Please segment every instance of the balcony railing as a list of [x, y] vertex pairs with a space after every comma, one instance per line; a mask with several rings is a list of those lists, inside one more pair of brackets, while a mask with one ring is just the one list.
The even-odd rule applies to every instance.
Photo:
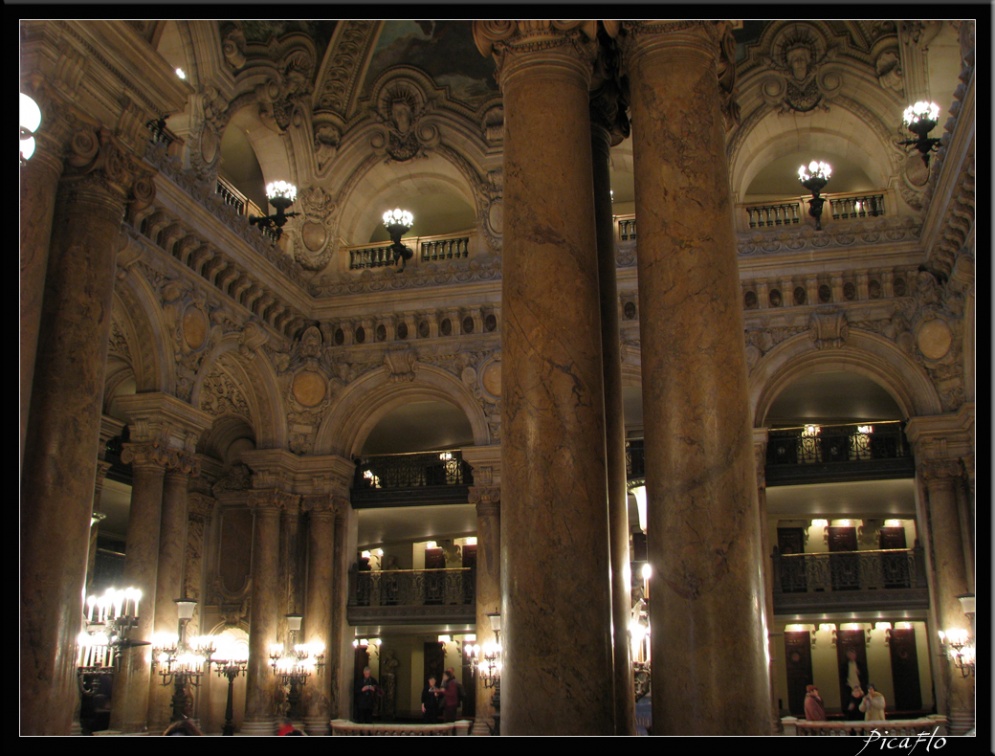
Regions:
[[911, 549], [893, 549], [797, 554], [780, 554], [776, 551], [772, 556], [774, 609], [776, 613], [828, 609], [838, 610], [868, 608], [928, 608], [928, 599], [923, 548], [918, 547]]
[[830, 480], [864, 480], [914, 476], [914, 463], [910, 448], [904, 434], [904, 425], [896, 420], [882, 423], [805, 426], [769, 430], [766, 463], [766, 485], [779, 485]]
[[798, 224], [801, 216], [800, 202], [792, 202], [788, 203], [775, 203], [745, 207], [749, 220], [749, 229], [782, 226]]
[[444, 569], [366, 571], [350, 573], [349, 581], [348, 619], [355, 624], [374, 622], [434, 621], [439, 620], [475, 622], [475, 570], [468, 568], [448, 568]]
[[[414, 258], [408, 264], [420, 262], [428, 263], [450, 260], [467, 259], [470, 254], [470, 236], [463, 234], [423, 237], [406, 237], [401, 240], [408, 247], [418, 251]], [[384, 244], [349, 248], [349, 270], [371, 269], [394, 266], [395, 262], [390, 244]]]
[[885, 210], [884, 194], [871, 194], [869, 195], [854, 195], [830, 197], [832, 216], [834, 220], [839, 220], [885, 216]]
[[[785, 736], [846, 736], [853, 735], [864, 739], [866, 745], [871, 741], [880, 739], [879, 743], [882, 748], [886, 742], [900, 742], [899, 737], [922, 736], [924, 748], [933, 743], [930, 736], [939, 738], [948, 734], [948, 719], [940, 714], [914, 719], [889, 719], [885, 721], [810, 721], [793, 717], [782, 717]], [[881, 738], [883, 733], [887, 733], [886, 738]]]
[[433, 503], [466, 503], [468, 493], [467, 488], [473, 484], [472, 467], [462, 459], [460, 450], [447, 450], [430, 452], [367, 457], [358, 461], [354, 478], [351, 499], [354, 507], [399, 506]]

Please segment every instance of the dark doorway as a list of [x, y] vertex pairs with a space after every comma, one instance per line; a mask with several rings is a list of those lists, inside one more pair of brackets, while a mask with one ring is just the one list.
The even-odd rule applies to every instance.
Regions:
[[[363, 646], [356, 646], [354, 656], [354, 682], [353, 691], [358, 690], [359, 685], [359, 681], [363, 676], [363, 671], [365, 667], [369, 666], [369, 655], [367, 647]], [[357, 720], [356, 703], [356, 697], [354, 694], [351, 706], [353, 713], [353, 721]]]
[[865, 691], [868, 680], [868, 673], [864, 629], [837, 631], [837, 657], [839, 668], [840, 699], [844, 708], [850, 700], [850, 686], [847, 681], [850, 674], [850, 662], [855, 661], [857, 678]]
[[795, 716], [804, 717], [804, 702], [806, 694], [806, 686], [813, 682], [810, 637], [808, 630], [798, 632], [785, 632], [786, 669], [787, 673], [788, 703], [790, 713]]
[[[782, 592], [807, 592], [807, 581], [804, 557], [799, 556], [780, 560], [781, 572], [780, 578]], [[778, 528], [777, 532], [779, 553], [783, 556], [792, 555], [800, 555], [804, 553], [805, 530], [799, 526], [790, 528]]]
[[[909, 566], [907, 553], [899, 553], [881, 554], [881, 560], [884, 588], [909, 588]], [[905, 550], [907, 546], [905, 531], [904, 527], [882, 527], [879, 532], [879, 549], [884, 550]]]
[[[834, 591], [847, 590], [856, 590], [860, 588], [859, 558], [856, 554], [857, 548], [857, 538], [856, 527], [829, 527], [829, 551], [835, 553], [830, 558], [830, 563], [832, 586]], [[844, 554], [835, 555], [837, 552], [848, 552]]]
[[915, 632], [914, 628], [894, 628], [890, 634], [890, 651], [895, 709], [902, 712], [915, 711], [922, 709], [922, 704]]

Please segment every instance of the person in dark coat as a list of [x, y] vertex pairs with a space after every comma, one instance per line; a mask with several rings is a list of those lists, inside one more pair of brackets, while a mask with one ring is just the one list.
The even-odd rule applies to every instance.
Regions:
[[355, 700], [357, 723], [373, 723], [373, 713], [380, 688], [377, 680], [371, 676], [371, 668], [367, 666], [363, 670], [363, 677], [356, 681]]
[[421, 698], [421, 706], [423, 722], [428, 723], [437, 723], [439, 719], [440, 707], [440, 700], [444, 693], [443, 689], [436, 686], [436, 677], [430, 676]]

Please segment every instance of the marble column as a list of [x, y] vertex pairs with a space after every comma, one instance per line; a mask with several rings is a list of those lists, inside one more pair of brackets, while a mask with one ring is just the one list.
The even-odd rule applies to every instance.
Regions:
[[[919, 474], [926, 487], [929, 527], [929, 547], [932, 559], [933, 593], [934, 610], [939, 630], [946, 632], [953, 630], [963, 630], [973, 634], [971, 623], [964, 614], [957, 596], [968, 593], [968, 576], [965, 567], [963, 538], [958, 510], [957, 489], [962, 483], [963, 469], [959, 459], [926, 459], [919, 463]], [[975, 725], [975, 679], [962, 677], [949, 660], [940, 655], [937, 666], [937, 675], [946, 694], [946, 712], [949, 722], [950, 735], [962, 735]]]
[[350, 719], [353, 714], [353, 684], [354, 650], [352, 644], [354, 632], [348, 621], [349, 579], [355, 573], [357, 561], [358, 515], [351, 505], [347, 489], [344, 485], [334, 497], [336, 508], [334, 534], [333, 597], [333, 631], [329, 646], [328, 662], [333, 680], [332, 718]]
[[[174, 454], [170, 467], [165, 474], [161, 512], [154, 612], [154, 634], [176, 634], [178, 627], [178, 609], [174, 599], [187, 597], [184, 592], [184, 576], [189, 519], [188, 488], [190, 476], [198, 474], [196, 458], [186, 454]], [[163, 686], [158, 675], [153, 675], [150, 682], [149, 729], [151, 733], [161, 733], [171, 721], [173, 686]], [[186, 632], [187, 644], [196, 634], [195, 627], [188, 625]]]
[[298, 496], [274, 490], [251, 491], [247, 500], [255, 515], [253, 538], [251, 604], [250, 612], [249, 657], [247, 675], [246, 712], [242, 735], [273, 735], [275, 713], [274, 698], [276, 681], [269, 659], [269, 645], [277, 641], [277, 632], [281, 610], [279, 579], [280, 511], [288, 506], [297, 506]]
[[618, 54], [613, 42], [605, 41], [597, 70], [601, 80], [591, 100], [592, 154], [597, 242], [603, 364], [610, 551], [612, 586], [612, 628], [615, 723], [616, 735], [635, 735], [635, 693], [629, 627], [631, 612], [630, 538], [625, 453], [625, 424], [622, 388], [614, 225], [612, 210], [610, 170], [610, 147], [629, 135], [629, 128], [618, 78]]
[[613, 735], [615, 706], [598, 683], [612, 684], [612, 657], [610, 632], [611, 603], [604, 420], [604, 398], [588, 91], [597, 48], [595, 21], [499, 21], [474, 23], [474, 36], [481, 53], [495, 55], [504, 104], [504, 244], [502, 268], [502, 509], [502, 643], [504, 654], [500, 713], [503, 734]]
[[747, 394], [743, 325], [725, 141], [721, 83], [728, 85], [734, 42], [724, 21], [625, 22], [624, 52], [631, 96], [636, 212], [639, 226], [638, 265], [649, 555], [653, 570], [650, 592], [651, 641], [653, 664], [653, 733], [663, 735], [770, 735], [767, 625], [750, 412]]
[[54, 215], [30, 407], [30, 421], [25, 438], [21, 499], [21, 733], [30, 735], [69, 734], [76, 695], [75, 645], [81, 622], [101, 412], [115, 268], [115, 240], [119, 238], [124, 209], [138, 169], [109, 133], [86, 129], [73, 133]]
[[[174, 462], [174, 452], [156, 443], [127, 443], [122, 453], [122, 460], [132, 465], [132, 491], [126, 540], [126, 553], [123, 579], [126, 586], [132, 586], [142, 591], [138, 624], [131, 634], [133, 640], [151, 642], [154, 636], [157, 601], [157, 579], [164, 479], [166, 467]], [[127, 733], [139, 733], [147, 730], [150, 684], [155, 679], [151, 672], [151, 646], [137, 646], [123, 650], [120, 669], [115, 676], [110, 725], [111, 729]]]
[[[772, 623], [774, 618], [773, 601], [773, 578], [771, 557], [774, 546], [771, 542], [766, 503], [766, 457], [768, 438], [768, 428], [755, 428], [753, 432], [754, 454], [756, 470], [758, 505], [758, 519], [761, 539], [762, 567], [766, 613]], [[777, 655], [783, 648], [783, 633], [772, 625], [768, 629], [767, 641], [771, 731], [775, 733], [784, 732], [777, 697], [776, 666]]]
[[43, 113], [42, 125], [35, 137], [35, 153], [20, 170], [20, 237], [19, 242], [20, 264], [20, 428], [19, 472], [22, 468], [39, 333], [41, 324], [44, 291], [53, 219], [60, 178], [63, 172], [63, 155], [66, 142], [71, 131], [66, 116], [45, 91], [29, 91]]
[[[496, 486], [472, 486], [469, 491], [469, 502], [475, 505], [477, 518], [477, 554], [475, 594], [477, 645], [496, 641], [488, 615], [501, 612], [500, 559], [500, 488]], [[484, 688], [482, 678], [478, 675], [475, 695], [476, 707], [473, 729], [473, 735], [488, 735], [490, 731], [488, 721], [493, 721], [493, 712], [490, 702], [494, 690]], [[478, 474], [474, 469], [475, 480]]]
[[302, 506], [308, 517], [308, 560], [306, 598], [304, 617], [304, 642], [309, 643], [319, 642], [325, 646], [326, 666], [314, 674], [307, 684], [307, 709], [305, 724], [308, 735], [326, 735], [329, 731], [332, 671], [330, 663], [335, 650], [331, 647], [333, 612], [333, 591], [335, 528], [335, 508], [330, 494], [310, 494], [303, 497]]

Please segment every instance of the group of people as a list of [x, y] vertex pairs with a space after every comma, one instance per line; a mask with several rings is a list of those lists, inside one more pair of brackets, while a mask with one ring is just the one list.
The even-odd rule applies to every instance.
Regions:
[[464, 696], [461, 684], [455, 678], [454, 668], [449, 668], [443, 673], [441, 686], [436, 687], [436, 677], [430, 676], [422, 693], [421, 706], [423, 722], [428, 723], [438, 723], [441, 709], [444, 722], [455, 722], [457, 717], [457, 709]]
[[[857, 660], [857, 653], [849, 649], [843, 671], [846, 676], [846, 684], [849, 689], [849, 699], [842, 702], [843, 714], [847, 720], [885, 721], [886, 698], [879, 692], [874, 684], [868, 683], [865, 690], [861, 680], [861, 674]], [[804, 707], [806, 719], [810, 721], [823, 721], [827, 719], [822, 699], [815, 684], [808, 684], [806, 688]]]

